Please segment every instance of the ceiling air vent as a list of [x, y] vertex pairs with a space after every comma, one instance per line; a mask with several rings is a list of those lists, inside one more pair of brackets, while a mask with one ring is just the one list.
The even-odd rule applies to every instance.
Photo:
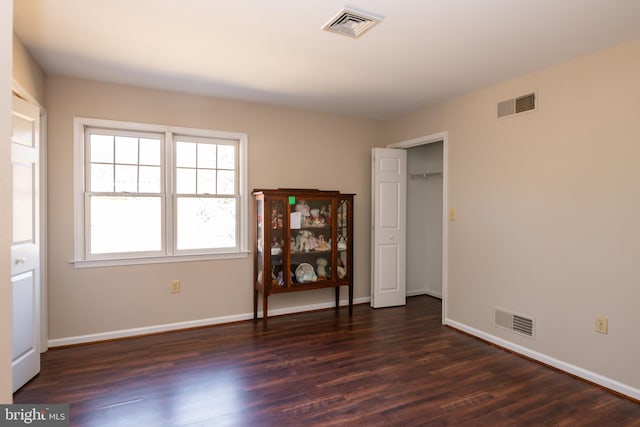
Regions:
[[326, 23], [322, 28], [324, 30], [340, 34], [354, 38], [361, 36], [362, 34], [382, 20], [383, 18], [351, 9], [344, 8]]
[[497, 104], [497, 114], [498, 118], [529, 111], [535, 110], [536, 106], [536, 97], [535, 93], [531, 93], [519, 97], [503, 101]]
[[535, 338], [535, 322], [533, 318], [515, 314], [501, 309], [495, 308], [495, 316], [494, 321], [495, 325], [508, 329], [514, 332], [531, 338]]

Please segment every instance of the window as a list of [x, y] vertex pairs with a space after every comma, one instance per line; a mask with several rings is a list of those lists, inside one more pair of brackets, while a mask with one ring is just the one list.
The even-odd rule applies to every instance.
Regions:
[[104, 265], [206, 259], [247, 255], [246, 148], [248, 137], [244, 134], [100, 120], [76, 118], [74, 122], [75, 140], [75, 262], [77, 266]]

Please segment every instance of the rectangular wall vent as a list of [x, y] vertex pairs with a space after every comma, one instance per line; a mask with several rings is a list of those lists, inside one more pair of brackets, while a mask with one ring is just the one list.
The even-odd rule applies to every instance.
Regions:
[[519, 97], [503, 101], [497, 104], [497, 117], [499, 118], [511, 115], [525, 112], [535, 110], [536, 106], [536, 97], [535, 93], [531, 93]]
[[526, 316], [515, 314], [505, 310], [495, 308], [495, 314], [494, 321], [495, 325], [508, 329], [514, 332], [531, 338], [535, 338], [535, 319]]
[[515, 103], [515, 113], [517, 114], [522, 112], [534, 110], [535, 108], [535, 93], [531, 93], [526, 95], [516, 98]]

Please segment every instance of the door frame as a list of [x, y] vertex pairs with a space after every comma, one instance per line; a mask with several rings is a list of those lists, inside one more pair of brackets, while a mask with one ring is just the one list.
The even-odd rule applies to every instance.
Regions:
[[443, 146], [442, 153], [442, 166], [443, 164], [442, 177], [443, 194], [442, 203], [442, 277], [442, 325], [446, 324], [447, 315], [448, 275], [448, 213], [447, 215], [448, 207], [448, 132], [444, 131], [411, 139], [405, 140], [387, 145], [386, 148], [404, 149], [433, 143], [442, 142]]

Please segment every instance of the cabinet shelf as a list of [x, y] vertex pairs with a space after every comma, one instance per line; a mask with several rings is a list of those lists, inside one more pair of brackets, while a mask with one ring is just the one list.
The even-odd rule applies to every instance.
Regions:
[[352, 313], [353, 297], [353, 255], [352, 251], [353, 233], [353, 202], [354, 194], [344, 194], [337, 191], [328, 191], [297, 189], [279, 189], [277, 190], [254, 190], [254, 212], [256, 220], [254, 228], [254, 243], [256, 247], [254, 259], [254, 318], [257, 322], [259, 293], [263, 298], [263, 327], [267, 328], [268, 312], [268, 299], [271, 294], [327, 288], [335, 288], [336, 308], [339, 308], [339, 288], [347, 285], [349, 294], [349, 313]]

